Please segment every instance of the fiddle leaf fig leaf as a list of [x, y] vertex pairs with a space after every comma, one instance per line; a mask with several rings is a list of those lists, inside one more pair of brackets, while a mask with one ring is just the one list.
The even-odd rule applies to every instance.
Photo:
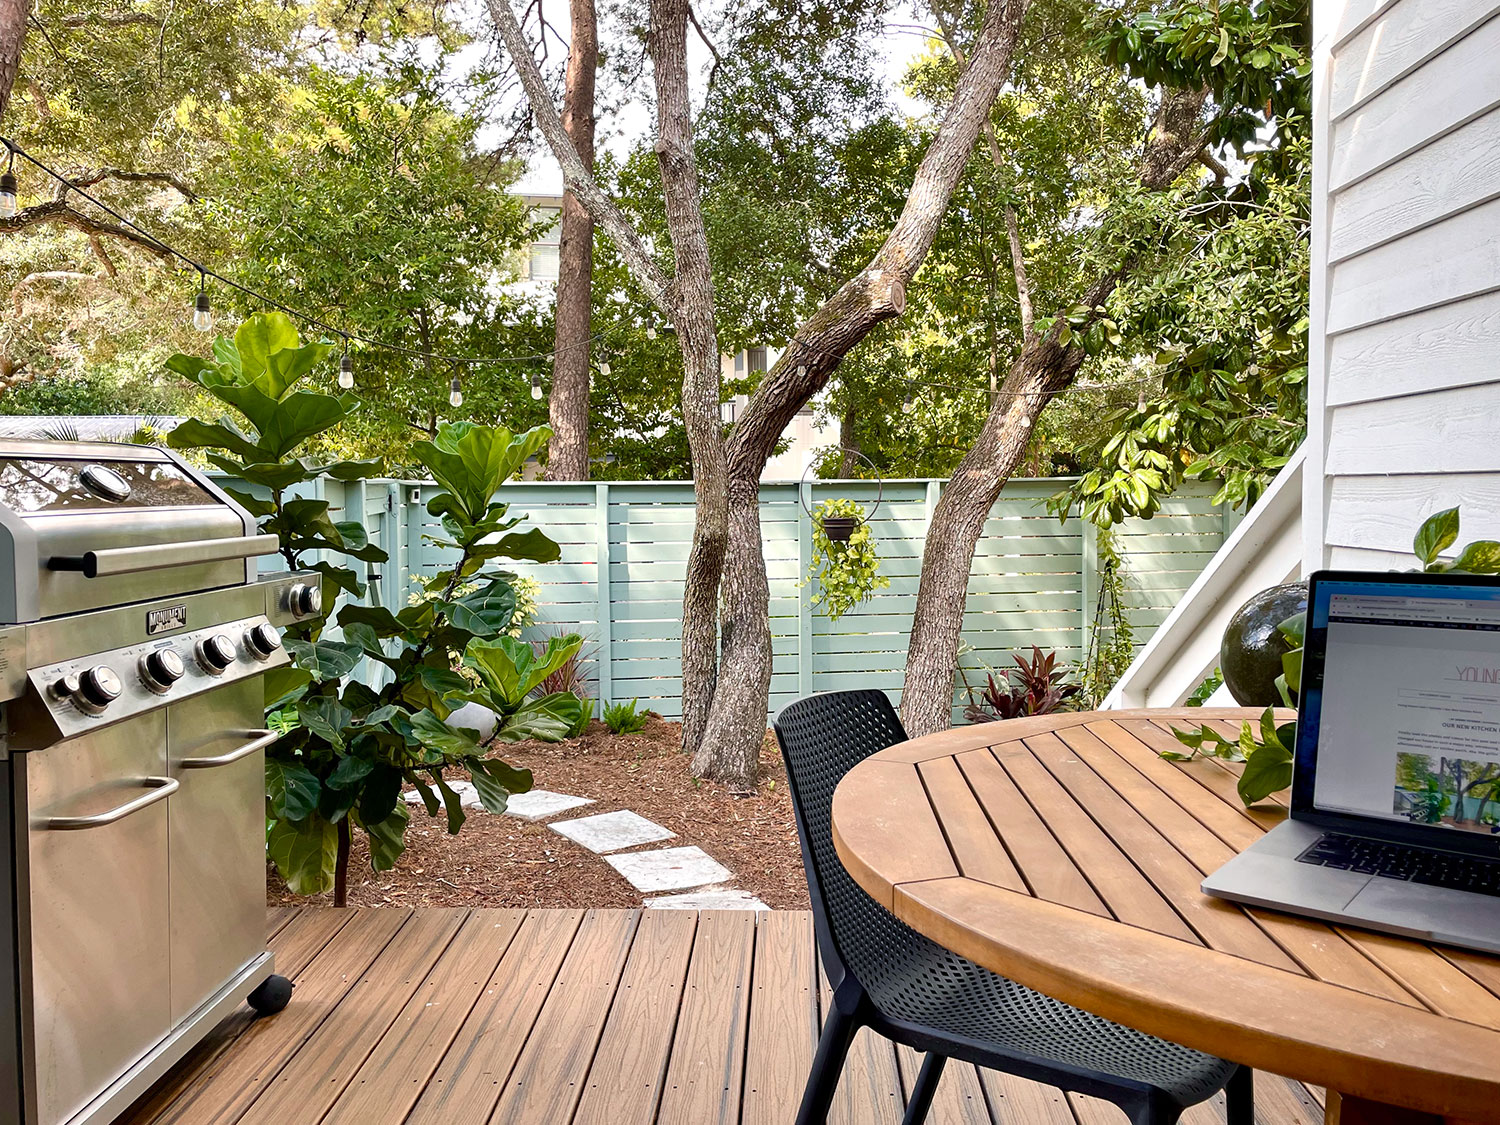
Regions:
[[278, 819], [271, 826], [267, 840], [267, 853], [293, 894], [312, 895], [327, 891], [333, 884], [337, 845], [337, 826], [316, 816], [303, 821]]

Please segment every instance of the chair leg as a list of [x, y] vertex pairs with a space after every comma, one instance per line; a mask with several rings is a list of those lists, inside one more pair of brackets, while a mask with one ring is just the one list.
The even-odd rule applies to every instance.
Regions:
[[935, 1052], [927, 1052], [908, 1100], [902, 1125], [922, 1125], [926, 1118], [948, 1057]]
[[1183, 1109], [1157, 1089], [1138, 1100], [1127, 1103], [1119, 1103], [1132, 1125], [1176, 1125]]
[[1254, 1072], [1249, 1066], [1240, 1066], [1231, 1077], [1225, 1086], [1226, 1102], [1226, 1125], [1255, 1125]]
[[854, 1018], [833, 1004], [829, 1009], [795, 1125], [824, 1125], [835, 1093], [848, 1050], [858, 1026]]

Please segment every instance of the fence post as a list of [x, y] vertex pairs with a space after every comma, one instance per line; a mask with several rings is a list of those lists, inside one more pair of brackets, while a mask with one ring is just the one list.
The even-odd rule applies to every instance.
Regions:
[[613, 704], [612, 685], [612, 600], [610, 554], [610, 517], [609, 484], [599, 482], [595, 486], [598, 607], [597, 611], [598, 641], [597, 659], [598, 665], [598, 714], [602, 718], [606, 707]]
[[[810, 583], [798, 586], [798, 697], [806, 697], [814, 692], [811, 587]], [[805, 582], [812, 563], [812, 523], [807, 511], [811, 506], [812, 484], [805, 481], [798, 485], [798, 507], [799, 583]]]
[[382, 547], [389, 556], [382, 575], [384, 604], [395, 614], [404, 608], [402, 594], [402, 576], [404, 572], [400, 556], [400, 530], [399, 519], [402, 512], [400, 486], [394, 481], [386, 481], [385, 514], [382, 519], [381, 529]]
[[[409, 577], [422, 578], [422, 563], [423, 547], [421, 530], [422, 526], [422, 507], [420, 499], [420, 483], [413, 481], [400, 481], [407, 533], [407, 573]], [[413, 503], [411, 495], [414, 491], [418, 499]]]
[[1080, 641], [1080, 663], [1087, 657], [1091, 632], [1093, 628], [1097, 604], [1098, 530], [1092, 521], [1080, 515], [1081, 529], [1081, 613], [1082, 631]]

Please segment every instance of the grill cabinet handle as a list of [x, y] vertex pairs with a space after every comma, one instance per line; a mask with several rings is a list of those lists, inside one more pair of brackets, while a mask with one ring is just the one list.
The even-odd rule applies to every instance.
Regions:
[[225, 754], [211, 757], [191, 758], [184, 759], [177, 764], [180, 769], [194, 769], [209, 768], [228, 765], [243, 759], [268, 746], [280, 737], [277, 732], [265, 729], [244, 732], [252, 738], [241, 746]]
[[104, 826], [115, 823], [134, 813], [168, 797], [178, 789], [180, 784], [177, 780], [165, 777], [148, 777], [143, 779], [147, 792], [105, 813], [83, 816], [50, 817], [46, 821], [46, 828], [53, 830], [78, 830]]
[[90, 551], [78, 556], [54, 555], [46, 562], [49, 570], [82, 572], [85, 578], [96, 578], [152, 570], [238, 559], [275, 553], [280, 546], [276, 535], [256, 535]]

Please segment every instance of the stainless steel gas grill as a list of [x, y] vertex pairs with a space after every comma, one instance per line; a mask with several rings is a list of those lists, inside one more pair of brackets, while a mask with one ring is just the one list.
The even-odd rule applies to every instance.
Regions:
[[0, 757], [0, 833], [6, 853], [0, 875], [11, 918], [0, 922], [0, 1122], [22, 1125], [97, 1125], [112, 1120], [223, 1017], [246, 998], [265, 1011], [286, 1003], [265, 945], [264, 749], [275, 737], [263, 728], [262, 672], [287, 662], [276, 626], [320, 610], [316, 580], [295, 574], [257, 580], [256, 557], [276, 551], [275, 537], [257, 535], [253, 519], [207, 479], [167, 450], [110, 444], [0, 441], [0, 688], [4, 737]]

